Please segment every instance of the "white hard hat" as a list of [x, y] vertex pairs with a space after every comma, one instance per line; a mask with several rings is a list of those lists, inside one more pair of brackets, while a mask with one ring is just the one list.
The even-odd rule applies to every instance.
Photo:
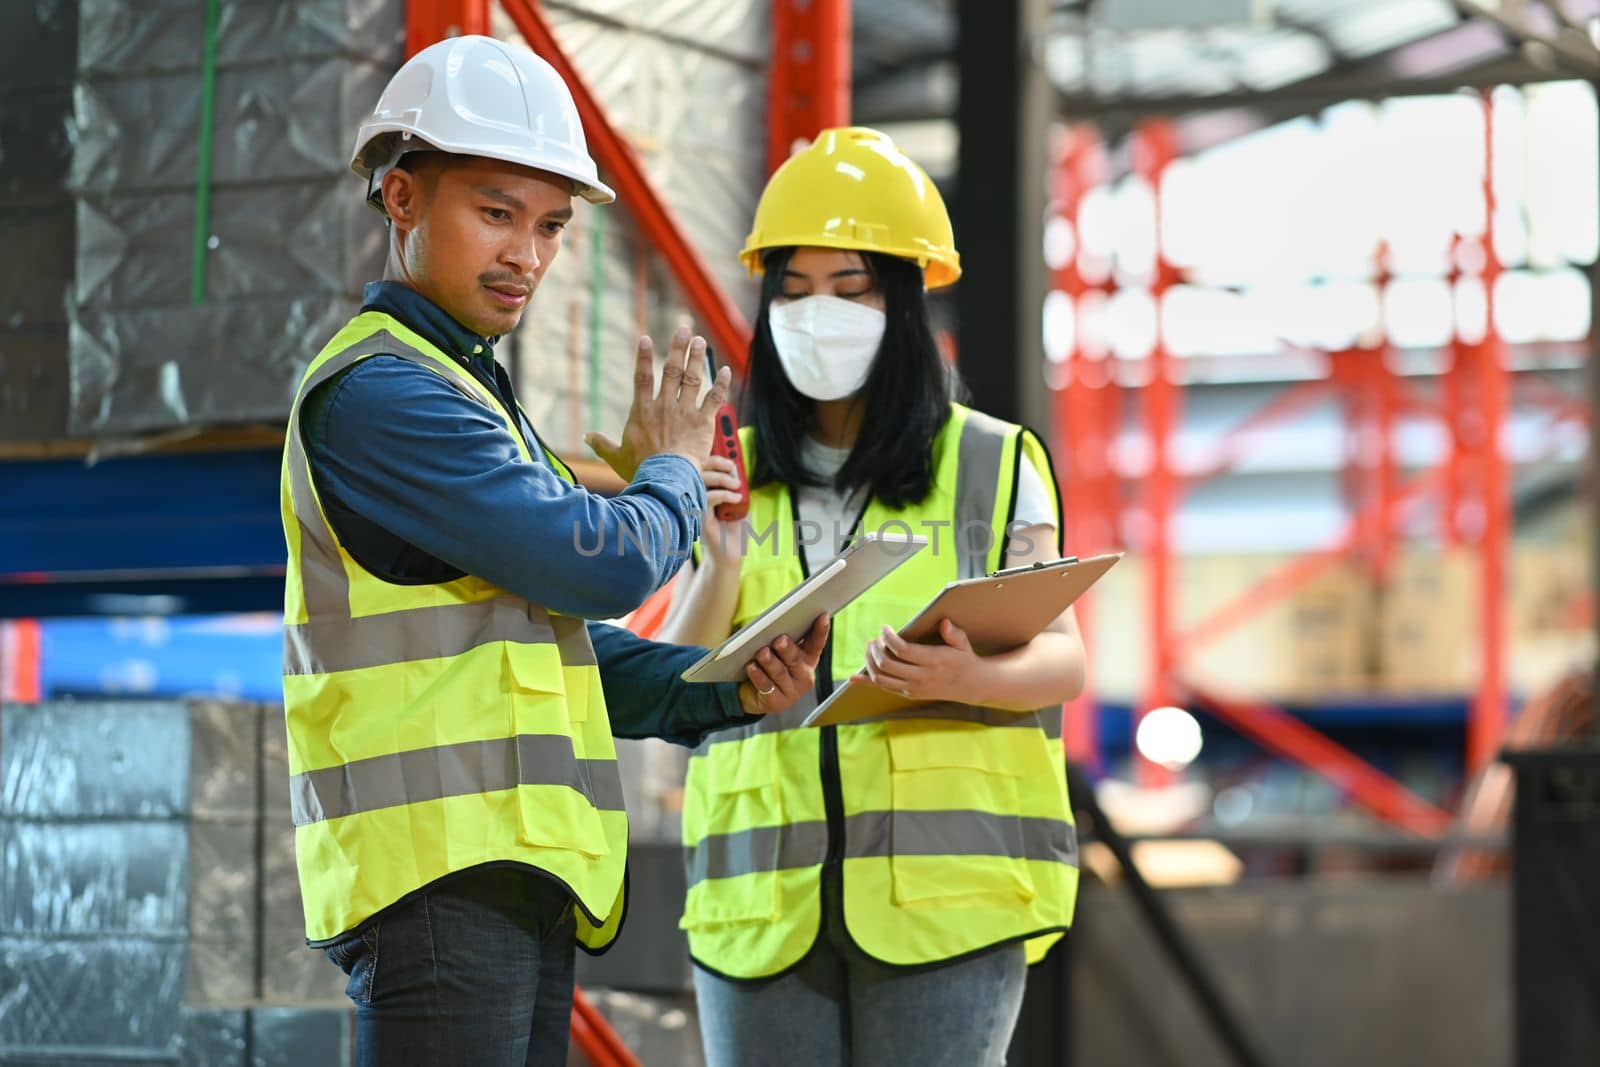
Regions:
[[351, 168], [369, 181], [369, 200], [382, 209], [377, 185], [403, 154], [431, 149], [516, 163], [571, 179], [576, 194], [597, 205], [615, 201], [615, 193], [599, 180], [570, 91], [553, 67], [528, 49], [484, 36], [470, 35], [446, 39], [424, 49], [407, 61], [389, 82], [370, 117], [359, 127]]

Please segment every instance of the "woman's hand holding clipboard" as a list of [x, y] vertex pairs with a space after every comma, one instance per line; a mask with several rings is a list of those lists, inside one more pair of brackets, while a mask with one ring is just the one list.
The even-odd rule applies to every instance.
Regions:
[[[924, 673], [929, 693], [936, 693], [948, 667], [960, 664], [969, 653], [981, 657], [1009, 651], [1033, 640], [1122, 557], [1120, 553], [1080, 560], [1071, 558], [998, 572], [988, 577], [951, 582], [911, 621], [894, 634], [894, 645], [887, 636], [874, 643], [891, 650], [917, 646], [928, 647], [935, 655], [921, 657], [925, 664], [945, 662], [938, 669]], [[946, 696], [907, 694], [877, 685], [864, 671], [848, 678], [806, 719], [805, 726], [823, 726], [868, 719], [950, 699]], [[957, 633], [966, 650], [953, 647], [949, 637]], [[937, 643], [946, 646], [947, 652], [933, 647]]]

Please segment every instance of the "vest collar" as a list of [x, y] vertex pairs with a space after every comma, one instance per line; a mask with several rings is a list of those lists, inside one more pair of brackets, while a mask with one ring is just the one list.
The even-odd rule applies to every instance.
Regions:
[[402, 282], [383, 280], [366, 284], [363, 296], [363, 311], [377, 311], [392, 316], [465, 366], [474, 364], [492, 378], [494, 361], [493, 347], [498, 339], [481, 337], [455, 320], [445, 310]]

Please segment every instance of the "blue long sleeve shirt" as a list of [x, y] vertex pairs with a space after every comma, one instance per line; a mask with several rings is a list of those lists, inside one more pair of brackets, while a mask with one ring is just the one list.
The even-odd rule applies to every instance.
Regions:
[[[494, 339], [478, 337], [424, 297], [398, 282], [383, 281], [367, 286], [364, 309], [390, 314], [457, 360], [516, 414], [531, 463], [495, 412], [464, 395], [440, 375], [396, 356], [373, 355], [319, 386], [303, 401], [301, 431], [322, 506], [342, 544], [363, 567], [386, 580], [409, 584], [438, 583], [471, 574], [564, 615], [593, 619], [618, 616], [633, 609], [674, 575], [696, 539], [705, 496], [698, 470], [681, 456], [657, 456], [644, 460], [632, 482], [614, 499], [566, 483], [546, 461], [536, 434], [518, 408], [509, 375], [493, 360]], [[646, 641], [617, 626], [588, 623], [616, 736], [657, 736], [692, 746], [711, 730], [746, 722], [734, 685], [688, 685], [678, 677], [704, 650]]]

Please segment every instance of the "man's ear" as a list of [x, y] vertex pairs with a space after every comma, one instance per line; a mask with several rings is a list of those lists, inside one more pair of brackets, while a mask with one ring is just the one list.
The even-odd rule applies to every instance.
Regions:
[[398, 166], [385, 173], [381, 181], [380, 190], [385, 212], [396, 229], [403, 232], [415, 227], [422, 190], [422, 184], [417, 175]]

